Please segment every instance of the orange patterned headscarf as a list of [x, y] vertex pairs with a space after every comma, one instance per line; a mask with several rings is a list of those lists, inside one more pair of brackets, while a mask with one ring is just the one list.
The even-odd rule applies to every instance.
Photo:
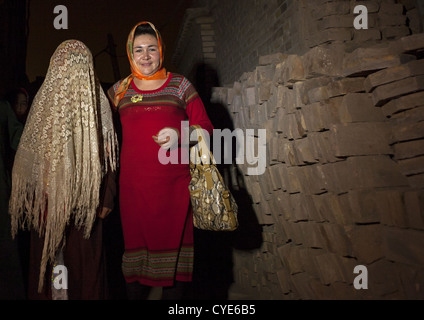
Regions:
[[[131, 82], [135, 77], [139, 79], [146, 80], [166, 79], [169, 76], [166, 70], [163, 66], [163, 44], [161, 36], [159, 32], [152, 23], [147, 21], [143, 21], [135, 25], [131, 31], [128, 37], [127, 44], [127, 54], [130, 64], [132, 73], [126, 78], [122, 81], [116, 93], [114, 99], [114, 103], [117, 107], [119, 103], [124, 96]], [[149, 24], [154, 31], [155, 31], [158, 42], [159, 51], [160, 55], [160, 63], [158, 71], [154, 74], [150, 76], [143, 75], [134, 61], [133, 52], [134, 35], [137, 27], [144, 24]]]

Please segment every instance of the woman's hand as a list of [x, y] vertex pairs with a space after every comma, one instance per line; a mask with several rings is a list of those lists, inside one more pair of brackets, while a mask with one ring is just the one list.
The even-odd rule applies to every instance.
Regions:
[[170, 127], [166, 127], [162, 129], [161, 129], [157, 135], [152, 137], [156, 143], [164, 149], [174, 149], [178, 144], [180, 134], [178, 129]]
[[102, 219], [104, 219], [109, 215], [112, 210], [112, 209], [104, 207], [103, 206], [98, 214], [98, 217]]

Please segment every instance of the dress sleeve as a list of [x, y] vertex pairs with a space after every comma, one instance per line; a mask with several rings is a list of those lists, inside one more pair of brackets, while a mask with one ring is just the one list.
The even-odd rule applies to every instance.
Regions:
[[194, 125], [198, 125], [208, 132], [211, 136], [213, 131], [213, 126], [208, 116], [204, 105], [201, 99], [193, 85], [186, 79], [184, 79], [186, 89], [184, 92], [184, 98], [186, 105], [186, 113], [188, 117], [190, 127]]
[[[192, 126], [197, 125], [208, 132], [209, 136], [211, 136], [213, 132], [213, 126], [209, 118], [202, 100], [201, 99], [193, 85], [186, 79], [184, 78], [183, 84], [187, 88], [184, 92], [184, 98], [186, 106], [186, 113], [188, 118], [189, 124], [189, 130], [188, 134], [191, 139], [192, 137], [191, 133], [193, 129]], [[184, 135], [184, 131], [180, 134]], [[195, 143], [192, 140], [191, 143]]]
[[208, 132], [211, 136], [213, 130], [213, 126], [208, 116], [203, 103], [200, 97], [198, 97], [187, 105], [186, 110], [187, 115], [189, 120], [189, 126], [198, 125]]
[[117, 88], [119, 87], [120, 81], [119, 81], [109, 88], [107, 92], [107, 95], [111, 104], [113, 110], [116, 111], [117, 107], [114, 102], [114, 99]]

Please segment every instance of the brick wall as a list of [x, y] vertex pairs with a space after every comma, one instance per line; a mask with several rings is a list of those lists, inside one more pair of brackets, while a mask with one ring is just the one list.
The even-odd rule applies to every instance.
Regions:
[[[424, 239], [424, 58], [424, 34], [415, 34], [381, 45], [357, 49], [351, 52], [341, 50], [339, 45], [318, 46], [301, 55], [275, 54], [261, 57], [254, 71], [245, 73], [233, 86], [214, 89], [213, 101], [226, 105], [236, 128], [265, 128], [267, 132], [267, 169], [262, 176], [247, 175], [247, 165], [239, 165], [258, 221], [262, 228], [262, 246], [252, 251], [234, 250], [234, 266], [235, 284], [232, 290], [233, 297], [250, 297], [259, 299], [424, 299], [424, 257], [421, 250]], [[354, 269], [359, 264], [368, 269], [368, 290], [358, 290], [353, 287], [355, 276]]]
[[203, 43], [209, 43], [214, 41], [215, 37], [208, 11], [204, 8], [193, 8], [186, 11], [182, 28], [180, 30], [179, 35], [172, 58], [173, 64], [179, 67], [178, 72], [192, 80], [194, 77], [196, 63], [209, 61], [207, 54], [205, 57], [203, 50]]
[[296, 14], [297, 6], [293, 1], [285, 0], [258, 1], [254, 0], [235, 0], [231, 1], [214, 0], [210, 1], [195, 1], [199, 6], [203, 6], [209, 10], [211, 16], [215, 18], [214, 28], [217, 44], [217, 69], [219, 77], [223, 84], [229, 84], [239, 77], [243, 72], [252, 68], [257, 64], [259, 56], [279, 52], [295, 52], [301, 49], [299, 38], [299, 31], [296, 25]]
[[[424, 241], [424, 77], [424, 35], [422, 31], [422, 5], [412, 0], [338, 1], [317, 0], [281, 1], [199, 1], [206, 16], [213, 19], [216, 57], [214, 65], [222, 83], [213, 90], [211, 103], [225, 107], [236, 129], [267, 129], [266, 151], [267, 166], [264, 174], [255, 176], [247, 173], [248, 164], [238, 164], [235, 170], [240, 176], [234, 190], [246, 190], [249, 200], [243, 197], [240, 228], [234, 235], [233, 265], [234, 282], [229, 298], [278, 299], [424, 299], [424, 262], [421, 245]], [[354, 5], [365, 3], [369, 11], [369, 30], [355, 30], [352, 26]], [[366, 266], [368, 273], [368, 290], [354, 289], [355, 269], [358, 265]], [[242, 243], [254, 237], [252, 223], [260, 228], [260, 245], [244, 250]], [[272, 26], [281, 26], [284, 19], [281, 36], [266, 40]], [[246, 223], [247, 203], [251, 207], [255, 218]]]
[[[222, 85], [230, 85], [246, 71], [250, 71], [257, 65], [259, 56], [281, 52], [303, 54], [310, 48], [321, 44], [338, 43], [348, 44], [351, 51], [359, 46], [370, 45], [374, 43], [397, 38], [411, 34], [422, 32], [423, 16], [423, 6], [420, 1], [412, 0], [371, 0], [367, 1], [345, 0], [236, 0], [229, 1], [217, 0], [194, 0], [194, 7], [202, 8], [213, 19], [212, 30], [214, 34], [216, 43], [216, 69]], [[354, 7], [361, 4], [368, 8], [368, 30], [354, 30], [353, 21], [356, 16], [353, 12]], [[195, 65], [198, 61], [192, 60], [191, 65]], [[190, 38], [192, 45], [195, 40]]]

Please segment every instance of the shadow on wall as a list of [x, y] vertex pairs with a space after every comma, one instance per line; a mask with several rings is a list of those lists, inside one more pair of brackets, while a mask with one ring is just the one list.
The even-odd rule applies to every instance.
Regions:
[[[235, 137], [230, 145], [221, 144], [221, 160], [217, 166], [233, 195], [239, 207], [238, 215], [239, 223], [239, 228], [232, 232], [220, 232], [199, 230], [195, 228], [194, 232], [195, 254], [193, 281], [193, 299], [227, 299], [230, 286], [234, 282], [233, 273], [233, 249], [240, 250], [253, 250], [262, 246], [262, 228], [259, 224], [252, 206], [252, 200], [245, 187], [243, 176], [235, 164], [236, 150]], [[216, 71], [209, 65], [201, 63], [195, 66], [193, 83], [205, 106], [208, 115], [215, 129], [229, 129], [232, 133], [234, 129], [232, 119], [226, 107], [222, 103], [211, 102], [212, 94], [212, 88], [221, 86]], [[223, 164], [224, 148], [231, 148], [232, 159], [231, 164]], [[210, 143], [212, 152], [216, 157], [213, 147], [213, 135]]]

